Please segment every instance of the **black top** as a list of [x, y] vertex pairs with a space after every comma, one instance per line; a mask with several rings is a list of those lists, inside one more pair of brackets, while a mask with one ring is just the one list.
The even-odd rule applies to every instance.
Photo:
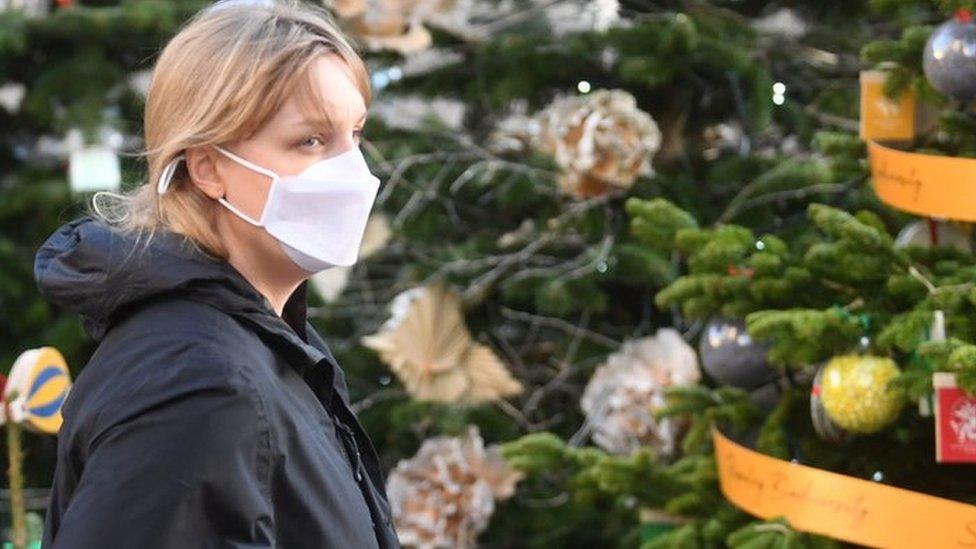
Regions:
[[99, 345], [76, 379], [63, 405], [56, 467], [44, 531], [43, 547], [114, 548], [264, 547], [309, 548], [398, 547], [376, 451], [350, 407], [344, 375], [325, 342], [306, 319], [306, 280], [289, 298], [280, 317], [267, 300], [230, 264], [197, 251], [178, 234], [160, 231], [145, 246], [88, 216], [64, 224], [40, 247], [35, 260], [35, 277], [41, 294], [59, 306], [80, 314], [87, 332]]

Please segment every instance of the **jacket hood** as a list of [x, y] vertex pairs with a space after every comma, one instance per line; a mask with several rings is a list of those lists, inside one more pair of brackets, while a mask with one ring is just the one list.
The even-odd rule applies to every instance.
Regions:
[[343, 373], [327, 344], [307, 320], [307, 279], [300, 284], [286, 302], [279, 317], [270, 302], [227, 261], [209, 256], [196, 248], [183, 235], [163, 230], [159, 231], [147, 242], [122, 233], [90, 215], [62, 224], [37, 250], [34, 265], [35, 282], [42, 296], [59, 307], [80, 314], [85, 330], [92, 339], [101, 341], [115, 320], [124, 310], [155, 298], [174, 293], [183, 298], [205, 303], [224, 311], [247, 324], [303, 373], [310, 367], [321, 369], [327, 376], [326, 385], [347, 398]]
[[289, 298], [280, 317], [275, 313], [269, 301], [228, 262], [205, 254], [193, 246], [183, 235], [163, 230], [158, 231], [148, 242], [122, 233], [90, 215], [63, 224], [42, 244], [35, 256], [34, 274], [38, 289], [45, 298], [59, 307], [80, 314], [87, 334], [97, 341], [101, 340], [118, 314], [145, 301], [171, 293], [207, 303], [245, 320], [299, 348], [316, 361], [326, 357], [334, 362], [328, 349], [318, 349], [307, 342], [309, 328], [306, 316], [306, 296], [307, 280], [303, 282]]

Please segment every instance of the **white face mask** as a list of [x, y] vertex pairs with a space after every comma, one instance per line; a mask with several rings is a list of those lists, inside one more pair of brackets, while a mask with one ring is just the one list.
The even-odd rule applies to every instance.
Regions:
[[[272, 181], [267, 200], [259, 219], [255, 221], [221, 197], [218, 201], [239, 217], [255, 226], [262, 227], [276, 239], [293, 262], [308, 273], [314, 273], [336, 266], [350, 266], [356, 262], [362, 237], [381, 181], [371, 173], [359, 148], [355, 147], [341, 154], [315, 162], [295, 176], [280, 176], [272, 171], [254, 164], [216, 145], [218, 151], [245, 167], [271, 177]], [[157, 189], [160, 194], [164, 193], [179, 161], [184, 158], [180, 154], [164, 170]]]

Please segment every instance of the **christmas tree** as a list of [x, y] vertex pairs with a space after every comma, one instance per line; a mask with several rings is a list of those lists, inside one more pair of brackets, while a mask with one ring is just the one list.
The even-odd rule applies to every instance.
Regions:
[[[335, 0], [328, 5], [369, 62], [375, 95], [362, 150], [383, 182], [357, 265], [316, 274], [310, 313], [346, 371], [352, 398], [389, 471], [388, 489], [403, 544], [421, 547], [509, 546], [784, 547], [840, 546], [841, 542], [798, 527], [783, 517], [755, 517], [722, 495], [712, 428], [771, 457], [960, 502], [976, 503], [972, 466], [936, 462], [936, 422], [929, 412], [934, 372], [952, 372], [963, 391], [976, 392], [976, 297], [969, 225], [891, 207], [875, 191], [858, 97], [865, 82], [876, 76], [885, 100], [918, 103], [914, 131], [896, 144], [907, 151], [958, 158], [976, 156], [976, 127], [967, 103], [976, 96], [975, 62], [962, 47], [948, 59], [932, 43], [939, 32], [968, 45], [972, 30], [965, 1], [878, 0], [871, 2], [634, 1], [378, 2]], [[56, 345], [77, 368], [93, 350], [75, 318], [51, 309], [30, 286], [33, 250], [66, 218], [80, 212], [93, 189], [141, 183], [138, 157], [141, 90], [156, 50], [201, 3], [130, 0], [72, 3], [0, 10], [0, 114], [9, 146], [2, 148], [0, 295], [8, 307], [0, 353], [10, 360], [25, 346]], [[40, 460], [27, 472], [30, 485], [45, 485], [52, 463]]]

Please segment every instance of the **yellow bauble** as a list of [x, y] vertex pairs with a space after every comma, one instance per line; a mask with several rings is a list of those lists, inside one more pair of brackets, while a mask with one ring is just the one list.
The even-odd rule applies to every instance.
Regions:
[[905, 398], [901, 390], [889, 386], [889, 382], [900, 374], [900, 370], [891, 358], [866, 355], [846, 355], [832, 358], [824, 368], [820, 388], [823, 407], [831, 420], [840, 427], [854, 433], [869, 434], [879, 431], [896, 420], [905, 402]]

